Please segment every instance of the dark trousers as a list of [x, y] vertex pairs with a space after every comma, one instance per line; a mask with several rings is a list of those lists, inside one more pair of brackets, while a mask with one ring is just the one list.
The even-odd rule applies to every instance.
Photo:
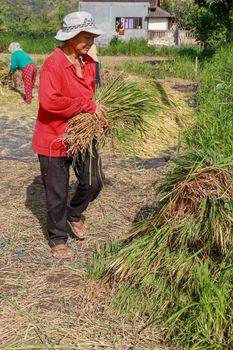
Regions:
[[[67, 219], [70, 221], [79, 221], [81, 217], [82, 212], [87, 208], [88, 204], [96, 198], [100, 192], [102, 187], [102, 173], [101, 162], [95, 147], [93, 145], [93, 156], [88, 152], [86, 152], [85, 156], [79, 154], [76, 158], [68, 157], [53, 157], [38, 155], [40, 163], [41, 173], [42, 178], [45, 189], [47, 208], [47, 222], [48, 238], [50, 247], [66, 242], [68, 238], [67, 229]], [[68, 204], [69, 180], [69, 169], [72, 164], [78, 181], [75, 192], [69, 203]]]

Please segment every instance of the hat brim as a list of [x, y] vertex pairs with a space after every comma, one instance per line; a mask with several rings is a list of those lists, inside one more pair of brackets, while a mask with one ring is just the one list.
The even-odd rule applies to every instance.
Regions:
[[66, 41], [74, 37], [80, 33], [80, 32], [84, 31], [92, 34], [96, 37], [100, 36], [101, 35], [106, 33], [104, 31], [91, 27], [93, 28], [85, 28], [80, 29], [70, 32], [66, 32], [61, 29], [62, 30], [59, 30], [54, 38], [60, 41]]

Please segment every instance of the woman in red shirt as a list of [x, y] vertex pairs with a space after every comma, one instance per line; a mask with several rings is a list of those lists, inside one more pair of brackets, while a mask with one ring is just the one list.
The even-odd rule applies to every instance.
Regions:
[[[40, 75], [39, 98], [39, 110], [32, 145], [33, 151], [37, 153], [39, 158], [42, 178], [45, 188], [47, 207], [48, 242], [53, 256], [59, 258], [71, 258], [72, 253], [66, 244], [68, 238], [67, 223], [71, 228], [74, 234], [80, 239], [86, 238], [87, 227], [83, 221], [82, 212], [87, 208], [88, 204], [97, 197], [102, 187], [100, 160], [94, 142], [93, 146], [93, 156], [87, 151], [84, 158], [79, 153], [75, 158], [67, 157], [65, 148], [61, 140], [67, 127], [69, 118], [81, 113], [95, 113], [99, 118], [103, 126], [106, 122], [105, 117], [106, 110], [104, 106], [94, 101], [93, 97], [95, 92], [95, 62], [87, 53], [94, 41], [95, 37], [105, 33], [96, 28], [92, 16], [86, 12], [75, 12], [65, 16], [62, 28], [55, 36], [56, 40], [64, 41], [63, 46], [55, 49], [53, 53], [45, 60]], [[69, 167], [75, 161], [74, 169], [78, 182], [73, 198], [67, 204], [69, 183]]]

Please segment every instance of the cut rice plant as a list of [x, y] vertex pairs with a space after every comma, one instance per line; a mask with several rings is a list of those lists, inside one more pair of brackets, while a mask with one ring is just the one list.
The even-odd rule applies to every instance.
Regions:
[[168, 344], [177, 348], [196, 350], [216, 350], [233, 349], [233, 176], [232, 163], [233, 139], [233, 111], [232, 106], [233, 70], [232, 66], [233, 52], [232, 45], [218, 52], [213, 62], [207, 64], [204, 70], [199, 89], [200, 111], [197, 124], [185, 133], [186, 144], [182, 144], [182, 154], [178, 154], [173, 167], [166, 176], [157, 193], [157, 205], [151, 217], [133, 227], [126, 237], [119, 242], [113, 242], [96, 254], [95, 266], [97, 275], [110, 282], [115, 289], [115, 296], [112, 303], [115, 312], [121, 312], [129, 317], [144, 316], [148, 323], [138, 332], [142, 333], [145, 328], [153, 325], [157, 327], [162, 325], [164, 337]]
[[9, 74], [9, 70], [8, 63], [7, 61], [0, 61], [0, 84], [2, 87], [10, 89], [10, 88], [15, 89], [23, 88], [23, 83], [21, 75], [21, 72], [18, 70], [16, 70], [13, 74]]
[[93, 139], [96, 139], [99, 147], [103, 146], [107, 138], [115, 139], [121, 142], [135, 138], [135, 132], [138, 131], [143, 135], [145, 132], [147, 125], [146, 118], [151, 111], [150, 95], [149, 90], [138, 85], [138, 84], [128, 80], [123, 79], [120, 76], [115, 79], [106, 87], [98, 90], [95, 96], [95, 100], [107, 107], [107, 112], [106, 119], [109, 126], [105, 128], [102, 128], [96, 115], [92, 114], [82, 113], [70, 119], [67, 130], [62, 140], [67, 147], [67, 154], [73, 156], [79, 152], [88, 149]]
[[9, 73], [9, 69], [7, 63], [2, 61], [0, 61], [0, 84], [3, 86], [9, 87], [10, 86], [12, 81], [11, 77]]
[[[125, 278], [130, 270], [134, 271], [134, 275], [140, 276], [140, 270], [146, 271], [146, 268], [150, 269], [155, 262], [157, 266], [164, 264], [164, 259], [157, 258], [166, 251], [170, 255], [174, 252], [185, 253], [186, 256], [191, 255], [197, 255], [200, 259], [208, 256], [214, 261], [219, 262], [231, 258], [233, 247], [233, 182], [232, 171], [225, 167], [217, 166], [213, 167], [197, 164], [187, 167], [187, 159], [183, 159], [167, 176], [163, 183], [158, 190], [160, 198], [157, 209], [147, 222], [142, 222], [132, 228], [132, 229], [123, 241], [115, 243], [116, 248], [108, 243], [107, 256], [119, 256], [111, 262], [108, 261], [107, 274], [112, 274], [118, 278]], [[144, 236], [147, 237], [144, 243], [143, 257], [139, 254], [143, 261], [135, 265], [135, 261], [131, 261], [126, 269], [124, 269], [124, 260], [127, 255], [130, 260], [130, 243], [136, 242], [136, 239], [140, 239]], [[135, 259], [135, 251], [132, 258]], [[122, 253], [123, 259], [120, 258]], [[147, 250], [149, 251], [148, 257]]]
[[71, 122], [70, 122], [63, 140], [65, 144], [69, 144], [67, 154], [71, 156], [77, 155], [79, 151], [85, 151], [91, 144], [94, 138], [101, 135], [103, 131], [101, 127], [98, 119], [95, 114], [91, 115], [92, 114], [80, 114], [76, 117], [72, 118]]
[[149, 220], [143, 221], [134, 226], [126, 237], [120, 241], [109, 243], [96, 251], [95, 260], [95, 271], [97, 276], [111, 283], [115, 290], [115, 295], [111, 304], [114, 310], [128, 317], [144, 316], [148, 319], [147, 326], [154, 325], [158, 326], [162, 324], [167, 342], [171, 345], [183, 344], [185, 349], [227, 349], [231, 341], [232, 317], [233, 306], [232, 302], [233, 264], [232, 258], [233, 248], [233, 186], [231, 169], [220, 164], [213, 166], [193, 162], [183, 158], [167, 176], [159, 190], [160, 201], [154, 214]]
[[140, 83], [140, 85], [149, 90], [152, 109], [152, 113], [146, 119], [148, 126], [146, 129], [145, 137], [141, 137], [140, 132], [136, 132], [134, 140], [121, 143], [116, 140], [114, 143], [114, 149], [115, 153], [120, 155], [120, 157], [128, 158], [130, 157], [135, 158], [135, 156], [142, 158], [159, 157], [164, 154], [166, 156], [172, 148], [178, 142], [180, 131], [186, 128], [190, 128], [193, 123], [194, 117], [194, 111], [183, 100], [183, 96], [177, 93], [167, 84], [163, 82], [158, 82], [153, 79], [147, 79], [137, 76], [131, 76], [130, 74], [129, 78]]

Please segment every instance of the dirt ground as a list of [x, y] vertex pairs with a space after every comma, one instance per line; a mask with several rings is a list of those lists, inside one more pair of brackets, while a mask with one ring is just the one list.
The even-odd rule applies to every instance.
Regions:
[[[168, 57], [150, 56], [128, 56], [124, 55], [126, 56], [99, 56], [99, 58], [102, 64], [108, 66], [108, 67], [112, 67], [115, 65], [120, 65], [125, 61], [130, 61], [128, 60], [141, 62], [150, 61], [158, 61], [171, 60], [174, 58], [167, 56]], [[32, 57], [34, 61], [39, 61], [37, 60], [43, 61], [47, 56], [43, 54], [31, 54], [30, 56]], [[6, 53], [2, 53], [0, 57], [1, 61], [9, 61], [10, 58], [10, 54]]]
[[[92, 263], [95, 246], [112, 239], [116, 239], [127, 233], [136, 218], [154, 205], [156, 185], [170, 166], [169, 157], [159, 156], [147, 158], [123, 159], [105, 152], [102, 158], [106, 178], [102, 193], [89, 207], [85, 213], [90, 232], [86, 241], [79, 241], [70, 236], [69, 245], [74, 253], [74, 258], [66, 262], [60, 262], [51, 258], [45, 237], [46, 233], [46, 214], [44, 192], [41, 180], [37, 158], [31, 151], [31, 138], [36, 117], [37, 102], [36, 95], [30, 107], [18, 104], [19, 94], [8, 90], [5, 95], [0, 97], [0, 102], [5, 107], [0, 113], [0, 131], [1, 135], [0, 148], [0, 200], [2, 205], [0, 215], [1, 224], [0, 235], [0, 349], [44, 349], [89, 350], [93, 349], [122, 350], [155, 350], [164, 349], [159, 329], [148, 328], [140, 332], [147, 320], [124, 319], [111, 308], [112, 290], [101, 282], [87, 277], [88, 266]], [[74, 177], [72, 173], [70, 185], [70, 193], [74, 187]]]
[[161, 167], [156, 169], [135, 168], [134, 164], [111, 158], [105, 159], [104, 164], [106, 179], [104, 188], [98, 199], [92, 203], [85, 213], [90, 230], [88, 238], [83, 242], [70, 238], [68, 243], [76, 255], [72, 260], [56, 267], [57, 261], [51, 258], [44, 235], [46, 231], [45, 215], [46, 217], [44, 194], [37, 161], [33, 158], [30, 162], [15, 160], [0, 160], [1, 184], [0, 188], [2, 207], [0, 218], [1, 222], [0, 245], [0, 272], [1, 279], [0, 290], [1, 294], [0, 303], [1, 312], [0, 325], [0, 345], [1, 349], [7, 348], [36, 349], [144, 349], [160, 349], [155, 345], [159, 343], [158, 335], [150, 330], [138, 335], [138, 331], [144, 324], [143, 320], [137, 323], [129, 320], [123, 320], [107, 307], [110, 302], [111, 292], [108, 288], [93, 280], [85, 278], [87, 266], [92, 260], [95, 243], [101, 244], [107, 240], [118, 238], [129, 230], [136, 215], [145, 207], [150, 207], [154, 200], [154, 188], [151, 184], [160, 178], [165, 169]]

